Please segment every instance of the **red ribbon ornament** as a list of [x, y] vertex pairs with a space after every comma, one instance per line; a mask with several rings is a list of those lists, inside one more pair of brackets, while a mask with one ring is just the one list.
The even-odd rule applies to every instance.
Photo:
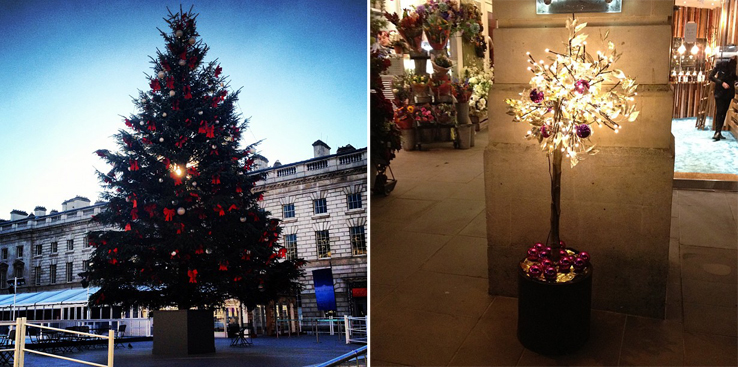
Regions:
[[215, 70], [215, 73], [214, 74], [215, 78], [218, 78], [222, 71], [222, 69], [220, 65], [218, 65]]
[[218, 205], [212, 209], [216, 212], [217, 212], [219, 216], [224, 216], [225, 214], [225, 212], [221, 205]]
[[130, 165], [130, 171], [135, 171], [139, 170], [139, 165], [137, 161], [133, 159], [132, 159], [129, 161]]
[[198, 273], [196, 269], [192, 269], [194, 270], [188, 270], [189, 282], [192, 283], [197, 283], [197, 275]]
[[170, 76], [166, 79], [167, 87], [169, 90], [174, 89], [174, 78], [171, 76]]
[[171, 221], [173, 218], [175, 213], [175, 209], [164, 208], [163, 211], [165, 217], [165, 221]]

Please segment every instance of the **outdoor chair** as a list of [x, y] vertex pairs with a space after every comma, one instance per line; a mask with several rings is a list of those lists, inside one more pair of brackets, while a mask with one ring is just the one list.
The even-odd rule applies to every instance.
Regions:
[[235, 337], [231, 339], [230, 346], [252, 346], [253, 344], [251, 337], [250, 329], [249, 325], [244, 327], [241, 327]]
[[123, 324], [122, 324], [118, 326], [118, 330], [115, 341], [115, 349], [119, 346], [123, 348], [125, 348], [124, 344], [122, 343], [122, 339], [125, 335], [125, 333], [127, 325]]

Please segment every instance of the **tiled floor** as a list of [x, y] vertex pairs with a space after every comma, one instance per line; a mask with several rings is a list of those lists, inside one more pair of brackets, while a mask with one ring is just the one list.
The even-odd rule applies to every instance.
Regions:
[[715, 142], [712, 138], [714, 132], [710, 128], [712, 122], [710, 117], [706, 123], [707, 130], [699, 130], [695, 128], [695, 118], [673, 119], [672, 132], [675, 137], [675, 172], [684, 172], [738, 174], [738, 142], [727, 130], [721, 133], [726, 139]]
[[477, 134], [476, 147], [468, 150], [454, 150], [449, 143], [438, 144], [423, 152], [400, 152], [392, 167], [398, 181], [396, 189], [387, 197], [373, 196], [371, 200], [371, 366], [417, 365], [422, 366], [607, 365], [669, 366], [692, 365], [737, 365], [738, 261], [738, 193], [690, 191], [674, 191], [666, 321], [595, 310], [592, 314], [591, 338], [581, 350], [571, 355], [554, 358], [539, 355], [523, 348], [516, 339], [517, 302], [515, 298], [490, 296], [487, 292], [487, 261], [482, 153], [487, 141], [487, 132]]

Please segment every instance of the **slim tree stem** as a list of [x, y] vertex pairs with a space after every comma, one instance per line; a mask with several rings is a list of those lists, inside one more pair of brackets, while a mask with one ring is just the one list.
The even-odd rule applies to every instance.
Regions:
[[551, 235], [550, 240], [552, 241], [548, 244], [552, 250], [550, 255], [553, 262], [558, 262], [559, 258], [559, 247], [560, 238], [559, 231], [560, 207], [561, 175], [562, 155], [561, 148], [557, 146], [554, 148], [553, 155], [551, 183]]

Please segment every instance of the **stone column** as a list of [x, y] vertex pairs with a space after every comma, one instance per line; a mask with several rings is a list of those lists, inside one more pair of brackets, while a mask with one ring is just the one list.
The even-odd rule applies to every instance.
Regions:
[[[674, 150], [671, 122], [673, 94], [668, 85], [673, 0], [623, 0], [622, 14], [588, 13], [575, 14], [581, 22], [587, 22], [587, 51], [593, 54], [608, 47], [600, 41], [600, 34], [610, 30], [609, 38], [623, 55], [614, 67], [622, 70], [639, 84], [636, 100], [640, 115], [634, 123], [624, 122], [622, 130], [617, 134], [606, 128], [594, 128], [592, 139], [601, 153], [586, 158], [572, 169], [565, 159], [562, 172], [561, 209], [561, 238], [571, 247], [591, 253], [594, 265], [593, 308], [660, 318], [664, 318], [670, 228]], [[531, 244], [545, 241], [549, 232], [550, 196], [548, 161], [537, 143], [523, 138], [529, 128], [527, 124], [515, 123], [506, 113], [505, 98], [519, 98], [519, 93], [527, 87], [532, 74], [527, 69], [526, 50], [538, 60], [549, 57], [543, 50], [563, 51], [568, 34], [564, 24], [571, 14], [536, 15], [535, 1], [494, 0], [494, 9], [499, 28], [494, 30], [495, 48], [495, 82], [489, 95], [489, 143], [484, 154], [488, 244], [489, 292], [494, 295], [517, 296], [516, 266]]]

